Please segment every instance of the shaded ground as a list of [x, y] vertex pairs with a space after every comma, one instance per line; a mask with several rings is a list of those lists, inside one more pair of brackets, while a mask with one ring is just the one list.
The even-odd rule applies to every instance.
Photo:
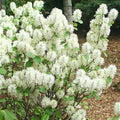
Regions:
[[[92, 118], [94, 120], [107, 120], [107, 118], [113, 118], [114, 116], [114, 112], [113, 110], [115, 102], [116, 102], [120, 101], [120, 91], [115, 91], [113, 87], [114, 84], [118, 82], [120, 82], [120, 76], [119, 78], [118, 73], [120, 73], [120, 35], [118, 36], [117, 34], [117, 37], [115, 36], [110, 37], [109, 40], [110, 40], [109, 43], [107, 52], [108, 56], [109, 57], [105, 58], [105, 66], [107, 66], [111, 64], [115, 64], [116, 65], [118, 70], [117, 69], [117, 74], [114, 79], [113, 82], [112, 86], [108, 89], [105, 91], [102, 92], [104, 93], [100, 96], [101, 100], [99, 101], [94, 98], [88, 100], [89, 109], [87, 111], [87, 116], [88, 118]], [[80, 43], [83, 43], [84, 39], [82, 39]]]

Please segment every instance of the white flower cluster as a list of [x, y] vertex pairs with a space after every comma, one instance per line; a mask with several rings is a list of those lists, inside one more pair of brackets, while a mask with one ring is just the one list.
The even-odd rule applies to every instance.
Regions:
[[2, 89], [4, 84], [5, 84], [5, 81], [4, 76], [0, 75], [0, 89]]
[[[106, 50], [107, 49], [108, 41], [107, 37], [108, 37], [110, 33], [110, 28], [112, 20], [113, 21], [117, 18], [118, 12], [116, 9], [111, 9], [109, 13], [108, 12], [108, 10], [106, 4], [101, 4], [97, 11], [96, 10], [96, 15], [95, 19], [91, 20], [90, 25], [90, 30], [87, 34], [87, 40], [91, 45], [93, 48], [100, 49], [102, 51]], [[106, 17], [104, 16], [108, 13], [108, 17]]]
[[73, 89], [75, 89], [81, 91], [81, 89], [84, 89], [89, 92], [98, 91], [98, 93], [101, 93], [103, 89], [106, 89], [111, 85], [112, 81], [109, 81], [108, 83], [108, 79], [109, 77], [113, 79], [114, 74], [115, 76], [116, 71], [116, 67], [114, 65], [110, 65], [108, 68], [100, 69], [97, 71], [91, 71], [86, 74], [86, 73], [83, 69], [79, 69], [76, 74], [76, 78], [73, 82], [73, 87], [77, 87]]
[[43, 108], [49, 107], [56, 108], [57, 106], [57, 101], [55, 100], [50, 100], [50, 98], [46, 97], [44, 97], [41, 102]]
[[10, 58], [8, 54], [12, 52], [12, 47], [11, 43], [12, 43], [10, 39], [8, 39], [0, 38], [0, 67], [2, 64], [6, 64], [10, 62]]
[[82, 65], [86, 66], [90, 65], [88, 66], [92, 69], [95, 69], [96, 66], [100, 66], [104, 64], [104, 60], [101, 56], [101, 51], [97, 49], [92, 49], [91, 45], [87, 42], [83, 44], [82, 49], [82, 54], [81, 54], [78, 56], [79, 66], [83, 66]]
[[82, 16], [82, 11], [78, 9], [76, 9], [73, 14], [73, 19], [75, 22], [79, 22], [77, 21], [80, 20]]
[[69, 106], [66, 108], [68, 115], [70, 115], [72, 120], [86, 120], [85, 115], [86, 117], [86, 111], [82, 109], [77, 110], [77, 107], [71, 106]]
[[114, 106], [114, 112], [116, 115], [120, 115], [120, 102], [116, 102]]
[[[33, 93], [36, 86], [43, 86], [47, 89], [51, 89], [54, 84], [55, 80], [54, 76], [49, 74], [41, 73], [37, 70], [36, 70], [31, 67], [32, 68], [27, 68], [27, 70], [19, 71], [15, 73], [14, 74], [12, 78], [11, 77], [11, 81], [10, 79], [6, 80], [6, 84], [8, 85], [8, 93], [13, 96], [18, 97], [17, 94], [17, 87], [20, 88], [24, 89], [24, 90], [28, 88], [30, 88], [30, 92]], [[38, 94], [36, 97], [39, 95], [39, 91]], [[20, 96], [22, 95], [21, 93]]]

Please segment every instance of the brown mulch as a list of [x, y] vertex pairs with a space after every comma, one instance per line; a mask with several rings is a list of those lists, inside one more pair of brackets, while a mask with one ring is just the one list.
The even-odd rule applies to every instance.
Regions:
[[110, 88], [104, 91], [103, 92], [101, 96], [100, 95], [100, 99], [99, 102], [96, 98], [92, 98], [88, 100], [87, 100], [89, 108], [88, 110], [87, 108], [87, 118], [90, 118], [94, 120], [107, 120], [107, 118], [113, 118], [114, 116], [114, 106], [115, 102], [116, 102], [120, 101], [120, 91], [116, 91], [113, 86], [115, 83], [120, 82], [120, 77], [119, 79], [118, 73], [120, 73], [120, 35], [118, 36], [113, 36], [108, 39], [110, 40], [109, 43], [107, 52], [108, 56], [109, 57], [105, 58], [105, 66], [107, 66], [111, 64], [115, 64], [117, 67], [117, 73]]

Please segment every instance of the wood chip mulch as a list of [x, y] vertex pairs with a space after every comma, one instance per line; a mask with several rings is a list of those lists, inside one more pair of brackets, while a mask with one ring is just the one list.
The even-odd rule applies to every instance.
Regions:
[[113, 120], [114, 114], [114, 106], [115, 102], [119, 102], [120, 100], [120, 91], [116, 91], [114, 87], [112, 86], [116, 83], [120, 82], [120, 78], [118, 74], [120, 73], [120, 34], [119, 36], [115, 37], [117, 36], [112, 36], [108, 39], [110, 40], [109, 43], [107, 51], [108, 56], [106, 59], [104, 56], [105, 60], [105, 67], [111, 64], [115, 64], [117, 67], [117, 73], [110, 88], [104, 91], [103, 92], [101, 96], [100, 97], [100, 101], [96, 100], [96, 98], [92, 98], [88, 100], [87, 100], [89, 108], [87, 110], [87, 118], [90, 118], [94, 120], [107, 120], [107, 118], [112, 118]]

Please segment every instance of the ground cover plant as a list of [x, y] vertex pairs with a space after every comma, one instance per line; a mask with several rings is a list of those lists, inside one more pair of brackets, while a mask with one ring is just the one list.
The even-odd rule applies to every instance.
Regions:
[[80, 51], [80, 46], [78, 42], [78, 38], [74, 31], [76, 28], [76, 23], [82, 23], [81, 19], [82, 13], [80, 10], [74, 10], [73, 17], [74, 23], [70, 25], [60, 9], [54, 8], [51, 12], [49, 16], [45, 18], [41, 12], [44, 3], [41, 1], [35, 1], [33, 5], [29, 2], [21, 7], [17, 7], [13, 1], [10, 5], [12, 11], [14, 15], [8, 16], [4, 10], [0, 11], [0, 78], [1, 99], [0, 100], [1, 105], [0, 116], [0, 120], [8, 120], [8, 118], [11, 120], [17, 119], [22, 120], [65, 120], [69, 119], [74, 120], [86, 120], [86, 112], [83, 108], [87, 106], [84, 100], [94, 96], [98, 99], [102, 92], [102, 90], [107, 89], [111, 84], [113, 79], [116, 72], [116, 67], [113, 65], [111, 65], [106, 68], [100, 68], [104, 63], [104, 58], [100, 57], [103, 52], [106, 56], [105, 52], [107, 48], [108, 42], [108, 37], [110, 33], [110, 28], [114, 22], [119, 12], [115, 9], [111, 9], [109, 13], [106, 4], [101, 4], [97, 10], [93, 20], [91, 20], [90, 25], [90, 30], [87, 34], [86, 42], [82, 45]]

